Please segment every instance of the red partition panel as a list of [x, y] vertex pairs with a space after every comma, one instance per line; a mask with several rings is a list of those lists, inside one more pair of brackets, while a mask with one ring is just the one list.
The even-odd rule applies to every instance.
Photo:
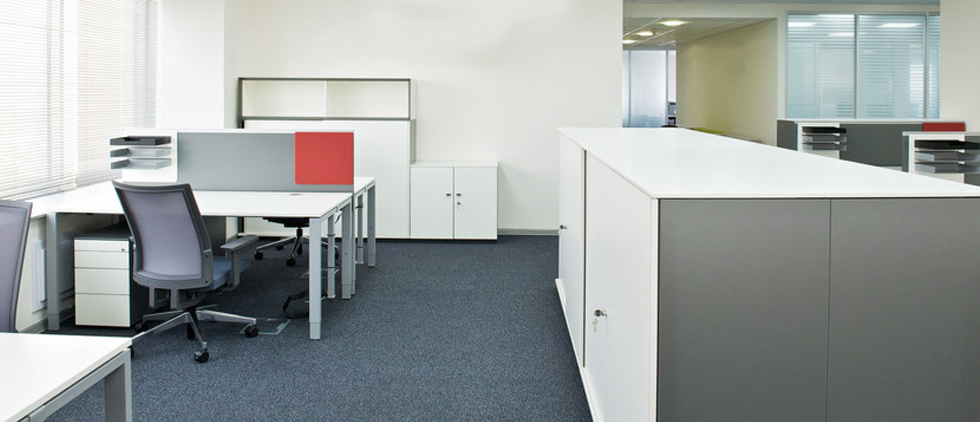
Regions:
[[295, 183], [302, 184], [352, 185], [354, 176], [354, 140], [352, 132], [296, 132], [295, 137]]
[[930, 132], [931, 131], [958, 131], [960, 132], [965, 131], [965, 122], [924, 122], [922, 126], [922, 131]]

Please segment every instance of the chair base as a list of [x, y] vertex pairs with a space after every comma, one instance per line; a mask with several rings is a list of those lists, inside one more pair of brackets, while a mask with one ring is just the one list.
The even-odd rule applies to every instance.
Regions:
[[[256, 248], [254, 258], [258, 260], [263, 258], [262, 250], [274, 247], [281, 250], [285, 244], [292, 242], [292, 247], [290, 255], [287, 259], [287, 266], [294, 266], [296, 263], [296, 257], [302, 254], [304, 241], [309, 242], [309, 236], [304, 236], [302, 228], [297, 228], [296, 235], [287, 237], [268, 243], [262, 245]], [[326, 241], [321, 241], [321, 244], [324, 248], [329, 246]]]
[[[227, 322], [247, 324], [245, 331], [247, 337], [256, 337], [258, 333], [257, 322], [256, 318], [249, 317], [206, 309], [200, 309], [195, 306], [180, 310], [167, 311], [145, 315], [142, 320], [136, 324], [137, 335], [133, 337], [132, 342], [135, 343], [144, 337], [160, 333], [184, 324], [188, 325], [188, 337], [199, 341], [200, 350], [195, 353], [195, 360], [202, 363], [209, 359], [209, 354], [207, 348], [207, 342], [200, 327], [200, 322]], [[151, 328], [146, 325], [148, 321], [165, 321]]]

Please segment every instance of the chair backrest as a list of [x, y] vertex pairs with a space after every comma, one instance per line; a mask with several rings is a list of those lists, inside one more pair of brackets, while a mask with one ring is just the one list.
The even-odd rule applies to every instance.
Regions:
[[211, 284], [213, 277], [213, 258], [209, 236], [192, 191], [189, 184], [144, 186], [125, 184], [113, 181], [133, 237], [134, 245], [132, 271], [134, 282], [151, 288], [177, 290], [201, 288]]
[[6, 201], [0, 199], [0, 332], [15, 332], [16, 308], [23, 262], [31, 213], [32, 204], [28, 202]]

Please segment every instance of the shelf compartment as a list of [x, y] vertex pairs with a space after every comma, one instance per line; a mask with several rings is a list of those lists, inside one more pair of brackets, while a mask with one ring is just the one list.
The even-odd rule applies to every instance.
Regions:
[[956, 150], [938, 151], [933, 150], [927, 151], [920, 151], [915, 151], [915, 158], [917, 162], [976, 162], [980, 161], [980, 153], [969, 153]]
[[916, 163], [916, 168], [920, 171], [936, 174], [980, 174], [980, 167], [972, 165], [960, 163]]
[[950, 139], [951, 140], [915, 140], [915, 148], [919, 149], [940, 150], [980, 150], [980, 143]]
[[115, 145], [119, 146], [123, 145], [130, 146], [136, 145], [141, 146], [155, 146], [169, 144], [172, 139], [168, 136], [125, 136], [127, 137], [110, 138], [110, 145]]

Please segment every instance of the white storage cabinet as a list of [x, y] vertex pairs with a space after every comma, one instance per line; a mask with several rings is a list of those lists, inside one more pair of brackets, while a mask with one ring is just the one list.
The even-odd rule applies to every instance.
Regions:
[[411, 169], [411, 238], [416, 239], [452, 239], [495, 240], [497, 236], [497, 162], [470, 162], [464, 163], [442, 162], [416, 162]]
[[121, 327], [129, 327], [136, 323], [148, 310], [148, 295], [146, 289], [131, 282], [130, 265], [130, 244], [126, 228], [113, 227], [108, 229], [76, 237], [74, 243], [75, 277], [75, 325]]

